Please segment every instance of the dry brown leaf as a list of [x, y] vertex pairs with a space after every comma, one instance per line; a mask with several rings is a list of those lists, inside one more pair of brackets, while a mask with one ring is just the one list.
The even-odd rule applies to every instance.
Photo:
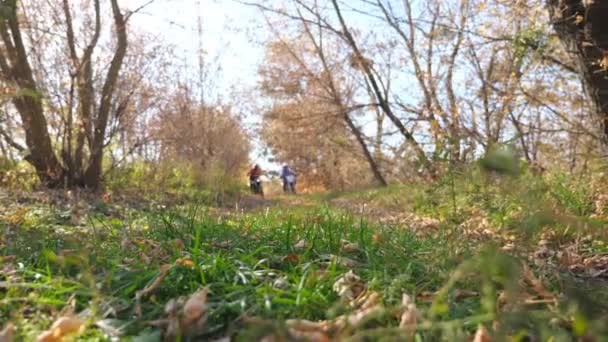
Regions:
[[206, 312], [206, 306], [208, 290], [204, 288], [191, 295], [190, 297], [184, 306], [183, 313], [184, 311], [183, 324], [189, 326], [197, 322], [202, 319]]
[[551, 293], [547, 291], [542, 283], [534, 274], [530, 269], [530, 268], [524, 265], [523, 275], [526, 282], [530, 285], [537, 295], [545, 299], [554, 299], [554, 297]]
[[[355, 328], [363, 322], [372, 317], [378, 315], [384, 311], [384, 309], [381, 305], [377, 305], [369, 308], [356, 311], [347, 316], [346, 315], [346, 320], [349, 326]], [[342, 316], [336, 320], [336, 325], [339, 327], [343, 327], [341, 320], [343, 320]]]
[[143, 289], [136, 292], [136, 299], [135, 310], [137, 315], [140, 316], [142, 315], [140, 302], [141, 298], [145, 297], [149, 295], [153, 292], [161, 285], [163, 281], [168, 275], [169, 271], [172, 267], [172, 265], [164, 265], [160, 267], [161, 272], [155, 279], [155, 280]]
[[343, 301], [347, 302], [352, 303], [365, 288], [365, 286], [362, 282], [359, 276], [358, 276], [351, 270], [343, 275], [339, 277], [333, 285], [333, 290], [340, 296]]
[[427, 291], [422, 291], [417, 295], [417, 299], [424, 302], [432, 302], [435, 298], [437, 294], [435, 292]]
[[378, 305], [381, 297], [381, 294], [377, 292], [371, 292], [367, 291], [369, 292], [364, 292], [355, 300], [354, 305], [354, 306], [359, 307], [364, 310], [372, 307]]
[[327, 342], [331, 341], [327, 335], [325, 333], [316, 331], [301, 331], [293, 329], [288, 329], [289, 333], [291, 337], [297, 340], [302, 340], [312, 342]]
[[341, 245], [341, 250], [348, 253], [352, 253], [360, 251], [360, 248], [358, 244], [356, 243], [352, 243], [346, 240], [342, 240], [340, 241]]
[[375, 232], [372, 237], [373, 242], [379, 244], [383, 242], [384, 240], [384, 236], [382, 232]]
[[171, 265], [165, 265], [161, 266], [161, 273], [156, 277], [154, 281], [144, 288], [144, 289], [137, 292], [137, 296], [142, 297], [144, 297], [150, 294], [156, 290], [162, 283], [168, 274], [170, 269], [171, 269]]
[[474, 337], [473, 342], [489, 342], [492, 340], [491, 339], [488, 332], [487, 331], [482, 325], [479, 325], [479, 326]]
[[180, 333], [179, 312], [183, 305], [183, 302], [181, 298], [177, 299], [173, 299], [169, 300], [165, 306], [165, 312], [168, 316], [167, 320], [157, 321], [162, 324], [166, 327], [165, 334], [165, 341], [170, 341], [175, 339]]
[[78, 317], [74, 316], [70, 317], [63, 316], [65, 317], [61, 317], [55, 321], [49, 330], [45, 331], [38, 336], [37, 342], [61, 342], [65, 336], [76, 333], [82, 332], [84, 329], [84, 321]]
[[325, 332], [329, 330], [329, 326], [328, 321], [319, 321], [315, 322], [307, 320], [299, 319], [290, 319], [286, 321], [286, 326], [291, 329], [294, 329], [302, 331], [323, 331]]
[[301, 239], [294, 245], [294, 249], [297, 250], [302, 250], [306, 249], [308, 245], [306, 241], [307, 240]]
[[585, 268], [584, 267], [581, 263], [583, 262], [583, 258], [579, 255], [573, 252], [566, 250], [564, 250], [559, 257], [559, 265], [563, 267], [570, 268], [574, 266], [580, 266], [581, 268]]
[[151, 263], [151, 261], [150, 257], [147, 256], [146, 253], [142, 252], [139, 253], [141, 254], [140, 257], [142, 262], [147, 265]]
[[289, 253], [291, 254], [288, 254], [284, 257], [283, 257], [281, 261], [284, 263], [297, 263], [299, 260], [299, 258], [297, 254]]
[[352, 259], [345, 257], [333, 255], [331, 255], [330, 260], [335, 263], [346, 268], [354, 268], [360, 266], [360, 263]]
[[9, 322], [1, 332], [0, 330], [0, 342], [12, 342], [14, 338], [15, 330], [15, 328], [13, 324]]
[[194, 266], [194, 264], [190, 257], [187, 256], [183, 258], [178, 258], [175, 262], [176, 265], [180, 265], [189, 268], [193, 268]]
[[454, 294], [454, 299], [455, 301], [459, 301], [463, 300], [467, 298], [476, 297], [480, 294], [479, 293], [475, 291], [457, 289]]
[[307, 341], [312, 341], [321, 342], [330, 341], [327, 335], [329, 329], [329, 325], [328, 321], [324, 321], [314, 322], [306, 320], [292, 319], [286, 321], [286, 325], [291, 336], [296, 339], [303, 339]]
[[404, 310], [401, 316], [399, 327], [406, 331], [406, 338], [408, 341], [413, 339], [416, 330], [419, 313], [414, 302], [410, 296], [404, 293], [402, 297], [402, 305]]

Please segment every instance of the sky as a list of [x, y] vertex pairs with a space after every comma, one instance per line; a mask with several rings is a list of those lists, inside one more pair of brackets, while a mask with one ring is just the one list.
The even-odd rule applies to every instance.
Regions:
[[[255, 85], [257, 66], [263, 55], [263, 48], [257, 43], [248, 39], [260, 23], [255, 21], [258, 10], [252, 7], [241, 4], [233, 0], [155, 0], [131, 18], [132, 27], [158, 36], [159, 40], [165, 41], [175, 46], [177, 55], [189, 61], [193, 67], [198, 67], [198, 56], [199, 42], [197, 22], [200, 14], [202, 21], [203, 30], [202, 41], [208, 62], [217, 57], [221, 57], [222, 72], [219, 79], [222, 88], [228, 87], [233, 84]], [[123, 0], [124, 7], [133, 10], [147, 3], [151, 0]]]
[[[254, 40], [264, 28], [259, 20], [259, 10], [232, 0], [155, 0], [131, 18], [131, 28], [149, 33], [157, 36], [159, 40], [175, 45], [175, 54], [193, 68], [194, 73], [198, 72], [199, 44], [198, 24], [199, 14], [202, 21], [202, 41], [206, 63], [220, 63], [221, 73], [213, 75], [214, 93], [224, 96], [231, 96], [233, 87], [238, 92], [251, 93], [256, 86], [258, 66], [264, 55], [262, 43]], [[263, 145], [254, 137], [251, 159], [266, 168], [279, 168], [277, 164], [269, 161], [263, 152]], [[134, 10], [150, 2], [150, 0], [124, 0], [120, 3], [129, 10]], [[261, 116], [256, 113], [247, 113], [244, 124], [249, 129], [259, 123]]]

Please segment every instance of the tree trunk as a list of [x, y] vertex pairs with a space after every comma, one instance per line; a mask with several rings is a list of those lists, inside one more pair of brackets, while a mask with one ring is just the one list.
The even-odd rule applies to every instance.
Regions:
[[17, 1], [10, 1], [2, 7], [10, 12], [0, 19], [0, 34], [4, 45], [0, 49], [0, 69], [5, 78], [13, 83], [19, 88], [19, 93], [14, 96], [12, 100], [20, 115], [25, 133], [26, 143], [29, 152], [24, 159], [33, 165], [41, 182], [51, 186], [57, 186], [61, 184], [64, 173], [61, 165], [55, 155], [48, 130], [42, 102], [42, 96], [38, 90], [28, 58], [27, 52], [22, 37], [17, 12]]
[[372, 171], [377, 182], [382, 186], [386, 186], [389, 185], [381, 173], [378, 166], [371, 153], [363, 137], [361, 130], [357, 127], [349, 116], [347, 112], [343, 114], [344, 119], [349, 127], [351, 131], [356, 138], [362, 149], [364, 155]]
[[592, 106], [599, 120], [604, 144], [608, 146], [608, 0], [596, 0], [592, 1], [576, 0], [547, 0], [548, 7], [553, 27], [568, 50], [573, 53], [585, 82], [588, 93], [592, 101]]
[[102, 91], [99, 109], [97, 115], [91, 148], [91, 154], [89, 164], [84, 177], [85, 184], [88, 188], [97, 189], [101, 184], [103, 160], [103, 151], [106, 134], [106, 129], [110, 113], [114, 90], [127, 49], [127, 44], [126, 21], [118, 5], [117, 0], [111, 0], [112, 9], [114, 20], [114, 24], [117, 37], [117, 46], [112, 60], [103, 86]]

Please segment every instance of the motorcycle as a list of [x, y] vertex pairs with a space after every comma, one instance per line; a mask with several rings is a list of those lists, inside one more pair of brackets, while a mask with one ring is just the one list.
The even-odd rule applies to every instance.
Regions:
[[252, 193], [261, 195], [262, 199], [264, 197], [264, 193], [261, 179], [258, 176], [257, 178], [251, 179], [250, 182], [250, 188]]

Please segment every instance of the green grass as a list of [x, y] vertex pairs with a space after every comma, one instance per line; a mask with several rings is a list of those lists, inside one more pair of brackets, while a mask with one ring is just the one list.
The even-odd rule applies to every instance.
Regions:
[[[196, 339], [213, 339], [230, 335], [236, 340], [255, 340], [274, 332], [285, 335], [284, 321], [293, 317], [312, 321], [331, 319], [350, 310], [331, 288], [337, 278], [352, 269], [372, 291], [378, 291], [386, 311], [347, 335], [356, 340], [385, 340], [400, 337], [398, 313], [403, 292], [413, 296], [422, 315], [416, 334], [420, 340], [463, 340], [469, 338], [481, 323], [489, 329], [497, 322], [497, 335], [524, 336], [542, 339], [568, 340], [578, 333], [600, 336], [606, 332], [602, 320], [606, 318], [608, 298], [601, 285], [576, 286], [562, 273], [540, 268], [535, 269], [551, 291], [564, 294], [555, 306], [540, 304], [527, 305], [514, 300], [509, 310], [503, 310], [497, 302], [498, 292], [520, 293], [521, 266], [529, 257], [500, 253], [498, 241], [479, 241], [462, 235], [458, 227], [475, 205], [487, 214], [493, 224], [510, 229], [533, 217], [539, 198], [553, 198], [543, 190], [543, 184], [533, 187], [505, 182], [486, 187], [482, 180], [464, 177], [457, 184], [446, 182], [430, 187], [409, 188], [397, 186], [386, 189], [307, 197], [306, 208], [280, 205], [245, 214], [230, 214], [210, 208], [188, 205], [162, 209], [142, 208], [138, 209], [99, 202], [75, 225], [74, 210], [34, 202], [7, 207], [2, 214], [0, 293], [0, 326], [10, 321], [17, 326], [18, 340], [31, 340], [48, 327], [71, 298], [76, 298], [76, 312], [86, 312], [90, 322], [79, 340], [109, 341], [108, 333], [93, 324], [101, 319], [120, 329], [120, 340], [160, 340], [163, 331], [150, 322], [165, 318], [164, 307], [169, 300], [188, 295], [204, 287], [209, 288], [208, 321]], [[416, 235], [406, 225], [383, 226], [327, 205], [328, 200], [364, 201], [393, 211], [410, 209], [418, 213], [448, 219], [432, 234]], [[136, 300], [137, 293], [155, 280], [163, 265], [174, 265], [159, 287], [149, 296]], [[362, 248], [354, 252], [342, 251], [341, 239], [356, 243]], [[577, 205], [571, 208], [575, 214], [585, 214], [578, 202], [564, 195], [557, 198]], [[457, 291], [476, 291], [480, 295], [459, 300]], [[501, 186], [516, 189], [508, 196], [495, 196]], [[307, 249], [297, 251], [293, 246], [303, 238], [307, 243]], [[188, 257], [193, 266], [176, 265], [176, 260]], [[341, 258], [356, 261], [356, 266], [344, 265]], [[434, 293], [433, 299], [423, 300], [427, 293]], [[518, 189], [527, 188], [527, 198]]]

